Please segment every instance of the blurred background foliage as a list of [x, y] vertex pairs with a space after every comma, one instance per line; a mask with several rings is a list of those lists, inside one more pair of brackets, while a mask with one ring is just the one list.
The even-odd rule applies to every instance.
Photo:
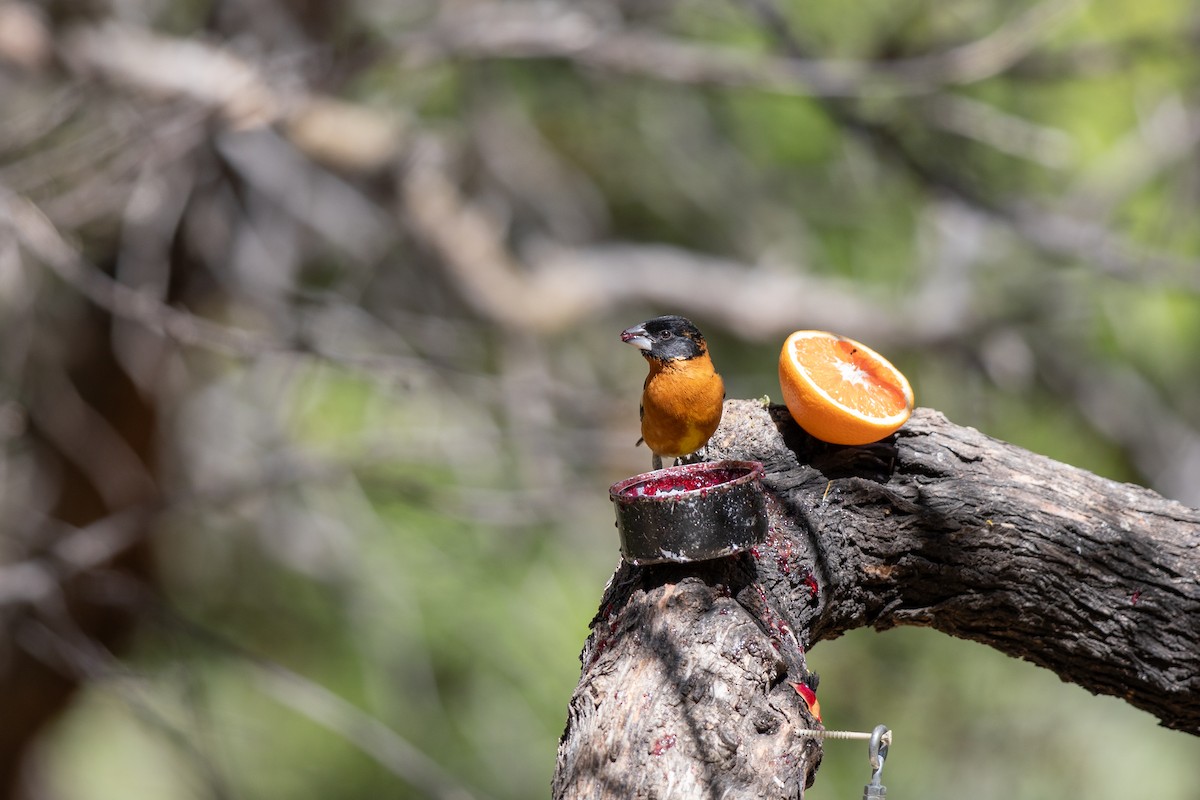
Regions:
[[[6, 522], [0, 575], [0, 785], [6, 798], [544, 797], [589, 621], [618, 553], [606, 488], [650, 463], [635, 441], [643, 361], [616, 338], [622, 327], [663, 312], [686, 313], [705, 330], [732, 397], [777, 396], [776, 349], [792, 329], [826, 328], [869, 341], [910, 375], [921, 403], [993, 435], [1096, 472], [1200, 505], [1200, 60], [1200, 15], [1185, 0], [1079, 0], [819, 3], [808, 0], [629, 0], [611, 3], [258, 0], [0, 0], [0, 503]], [[897, 733], [885, 780], [896, 797], [1200, 797], [1199, 743], [1110, 698], [1094, 698], [1037, 668], [928, 630], [859, 633], [814, 648], [826, 725], [860, 730], [886, 721]], [[830, 743], [811, 798], [859, 797], [869, 770], [858, 745]]]

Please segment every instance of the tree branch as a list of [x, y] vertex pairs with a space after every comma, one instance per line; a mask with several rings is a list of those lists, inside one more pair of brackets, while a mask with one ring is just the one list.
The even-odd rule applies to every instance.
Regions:
[[[800, 433], [782, 409], [762, 410], [749, 403], [734, 404], [729, 433], [709, 457], [767, 458], [769, 486], [812, 537], [824, 572], [822, 613], [812, 624], [812, 643], [869, 624], [881, 630], [901, 624], [924, 625], [983, 643], [1045, 667], [1095, 693], [1115, 695], [1155, 715], [1168, 727], [1200, 734], [1200, 512], [1138, 486], [1111, 481], [950, 423], [936, 412], [920, 409], [890, 443], [871, 448], [829, 448]], [[753, 439], [737, 428], [758, 428]], [[799, 453], [783, 444], [803, 442]]]
[[[702, 773], [708, 785], [738, 792], [736, 767], [711, 772], [713, 764], [760, 764], [759, 788], [778, 777], [791, 794], [810, 779], [821, 754], [815, 741], [794, 739], [807, 710], [789, 686], [807, 678], [803, 652], [813, 644], [861, 627], [927, 626], [1029, 660], [1095, 693], [1114, 695], [1153, 714], [1167, 727], [1200, 734], [1200, 512], [1140, 487], [1117, 483], [952, 424], [936, 412], [921, 408], [891, 440], [863, 447], [838, 447], [818, 442], [797, 428], [784, 408], [731, 400], [707, 457], [762, 460], [772, 504], [772, 529], [765, 544], [740, 557], [673, 567], [617, 568], [582, 654], [584, 667], [560, 748], [556, 797], [596, 797], [599, 784], [623, 775], [622, 796], [650, 796], [653, 787]], [[673, 736], [678, 755], [649, 758], [663, 735]], [[726, 744], [726, 750], [705, 749], [712, 736]], [[831, 683], [826, 691], [849, 690]]]

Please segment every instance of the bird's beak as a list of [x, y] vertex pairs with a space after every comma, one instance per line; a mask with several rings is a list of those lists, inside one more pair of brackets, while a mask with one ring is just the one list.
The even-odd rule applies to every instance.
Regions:
[[650, 350], [653, 342], [648, 333], [642, 325], [636, 325], [625, 330], [621, 334], [621, 341], [634, 346], [641, 350], [646, 351]]

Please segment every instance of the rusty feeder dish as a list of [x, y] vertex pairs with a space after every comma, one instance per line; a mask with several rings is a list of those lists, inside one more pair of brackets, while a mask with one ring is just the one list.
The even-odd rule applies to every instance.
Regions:
[[768, 526], [765, 497], [761, 483], [765, 470], [760, 462], [727, 460], [676, 466], [630, 477], [610, 487], [610, 499], [614, 502], [622, 554], [625, 560], [636, 565], [671, 562], [682, 563], [723, 557], [747, 550], [765, 539]]

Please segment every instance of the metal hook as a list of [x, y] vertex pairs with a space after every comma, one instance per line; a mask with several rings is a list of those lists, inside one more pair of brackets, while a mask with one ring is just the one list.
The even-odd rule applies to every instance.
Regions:
[[881, 774], [892, 739], [892, 732], [884, 725], [880, 724], [873, 729], [869, 744], [869, 760], [872, 771], [870, 782], [864, 789], [864, 800], [869, 800], [873, 798], [885, 798], [887, 789], [881, 784]]

